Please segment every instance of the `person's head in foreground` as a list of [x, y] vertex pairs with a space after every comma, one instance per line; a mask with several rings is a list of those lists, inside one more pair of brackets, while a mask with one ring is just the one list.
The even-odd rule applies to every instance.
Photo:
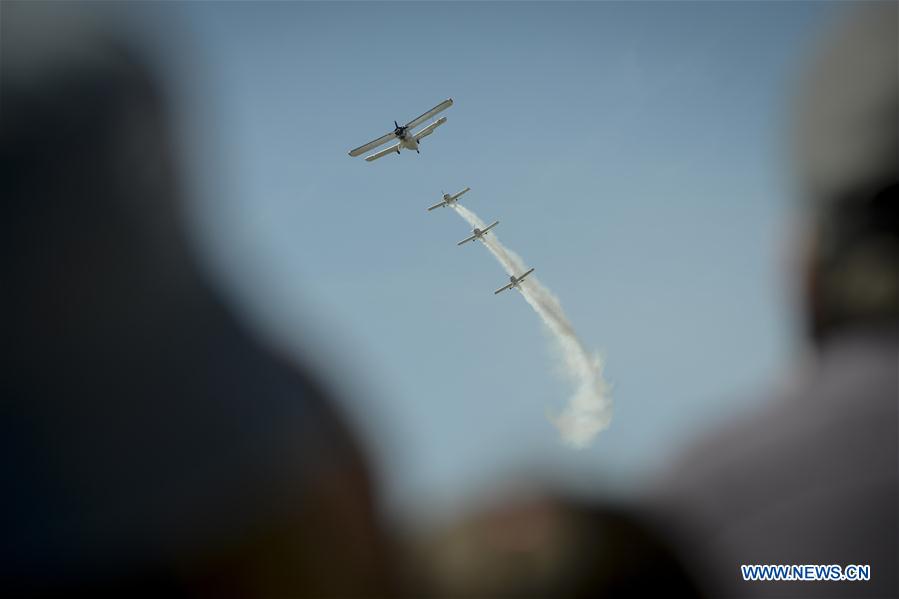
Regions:
[[184, 235], [178, 169], [164, 91], [140, 53], [114, 36], [103, 35], [53, 12], [61, 5], [4, 3], [2, 23], [2, 165], [5, 356], [1, 440], [4, 481], [1, 583], [5, 596], [51, 595], [70, 596], [366, 596], [387, 594], [385, 561], [375, 520], [369, 480], [361, 455], [333, 407], [331, 397], [314, 378], [249, 335], [203, 278]]
[[[669, 531], [709, 595], [735, 597], [899, 597], [899, 343], [899, 38], [899, 4], [882, 2], [853, 8], [824, 36], [801, 80], [794, 120], [796, 175], [808, 242], [800, 243], [804, 317], [815, 358], [798, 371], [792, 384], [750, 416], [723, 428], [686, 455], [655, 495], [661, 529]], [[870, 581], [746, 581], [741, 565], [828, 566], [829, 576], [865, 577], [865, 571], [847, 571], [845, 566], [870, 566]], [[808, 576], [791, 570], [789, 576]]]

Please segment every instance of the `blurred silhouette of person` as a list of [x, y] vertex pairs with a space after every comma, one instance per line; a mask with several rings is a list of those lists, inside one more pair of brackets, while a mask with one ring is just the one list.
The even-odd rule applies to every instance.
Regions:
[[1, 443], [4, 478], [2, 509], [2, 586], [5, 596], [40, 595], [362, 597], [392, 594], [386, 544], [375, 515], [372, 485], [363, 456], [320, 381], [248, 334], [200, 273], [183, 232], [178, 167], [169, 134], [166, 97], [140, 53], [112, 35], [54, 15], [54, 5], [2, 3], [2, 147], [4, 357]]
[[[662, 530], [668, 533], [710, 595], [732, 597], [899, 597], [899, 344], [899, 132], [898, 3], [870, 4], [848, 14], [825, 38], [803, 83], [797, 107], [796, 154], [803, 213], [809, 218], [810, 241], [804, 263], [806, 321], [815, 356], [777, 397], [753, 415], [724, 428], [686, 454], [650, 499]], [[740, 564], [870, 564], [870, 582], [744, 582]]]
[[590, 504], [543, 489], [537, 494], [516, 492], [472, 513], [424, 538], [412, 548], [413, 558], [404, 561], [409, 569], [406, 586], [417, 596], [456, 598], [511, 597], [557, 598], [642, 597], [697, 597], [699, 590], [670, 546], [630, 508], [610, 503]]

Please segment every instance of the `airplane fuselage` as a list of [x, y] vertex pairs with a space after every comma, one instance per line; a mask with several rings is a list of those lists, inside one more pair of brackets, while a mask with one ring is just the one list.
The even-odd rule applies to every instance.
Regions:
[[418, 151], [418, 143], [415, 139], [413, 135], [407, 133], [403, 137], [399, 138], [400, 147], [406, 149]]
[[394, 131], [400, 147], [396, 149], [398, 154], [400, 148], [414, 150], [418, 151], [418, 142], [410, 129], [406, 127], [397, 127]]
[[510, 276], [510, 281], [512, 284], [512, 288], [515, 289], [521, 290], [521, 284], [523, 281], [524, 277], [520, 278], [518, 278], [513, 275]]
[[461, 193], [454, 196], [445, 192], [442, 197], [440, 202], [428, 208], [428, 212], [429, 211], [442, 207], [447, 207], [451, 206], [457, 202]]
[[517, 289], [522, 292], [521, 284], [524, 280], [526, 276], [535, 270], [533, 268], [525, 272], [521, 277], [517, 277], [514, 275], [510, 275], [509, 279], [510, 283], [494, 292], [496, 295], [507, 289]]

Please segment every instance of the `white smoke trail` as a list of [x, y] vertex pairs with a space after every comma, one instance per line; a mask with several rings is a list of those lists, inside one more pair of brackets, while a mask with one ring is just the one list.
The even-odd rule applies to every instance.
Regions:
[[[528, 304], [538, 313], [554, 341], [564, 367], [564, 373], [575, 386], [574, 393], [561, 413], [549, 417], [559, 430], [563, 439], [573, 447], [582, 448], [588, 446], [598, 432], [608, 427], [612, 412], [609, 386], [603, 378], [601, 357], [597, 354], [587, 352], [564, 313], [557, 297], [539, 281], [535, 274], [531, 274], [520, 286], [521, 292]], [[492, 229], [489, 234], [481, 238], [489, 250], [500, 263], [509, 275], [519, 275], [527, 270], [524, 260], [503, 245]], [[484, 223], [474, 212], [457, 203], [451, 206], [473, 227], [485, 229]]]

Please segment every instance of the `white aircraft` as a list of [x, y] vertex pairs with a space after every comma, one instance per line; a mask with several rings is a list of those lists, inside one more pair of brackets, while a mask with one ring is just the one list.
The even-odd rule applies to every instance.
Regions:
[[449, 206], [456, 202], [461, 196], [470, 191], [470, 187], [466, 187], [466, 188], [457, 193], [453, 195], [448, 194], [444, 192], [442, 201], [430, 207], [426, 210], [431, 211], [437, 208]]
[[467, 238], [457, 243], [457, 246], [460, 246], [468, 242], [476, 239], [480, 239], [483, 241], [483, 236], [487, 234], [489, 230], [493, 228], [500, 223], [497, 220], [482, 230], [476, 227], [472, 231], [473, 234]]
[[531, 273], [536, 269], [532, 268], [524, 273], [519, 277], [515, 277], [514, 275], [510, 276], [510, 283], [495, 291], [494, 293], [498, 294], [508, 289], [514, 288], [518, 288], [520, 291], [520, 283]]
[[419, 152], [419, 143], [421, 139], [431, 134], [439, 126], [446, 122], [446, 117], [442, 117], [415, 133], [410, 131], [432, 117], [453, 105], [453, 99], [449, 98], [403, 126], [394, 121], [395, 129], [391, 132], [371, 142], [350, 151], [349, 155], [353, 157], [360, 155], [395, 139], [400, 141], [365, 158], [365, 160], [370, 162], [393, 152], [399, 154], [401, 148], [412, 150]]

